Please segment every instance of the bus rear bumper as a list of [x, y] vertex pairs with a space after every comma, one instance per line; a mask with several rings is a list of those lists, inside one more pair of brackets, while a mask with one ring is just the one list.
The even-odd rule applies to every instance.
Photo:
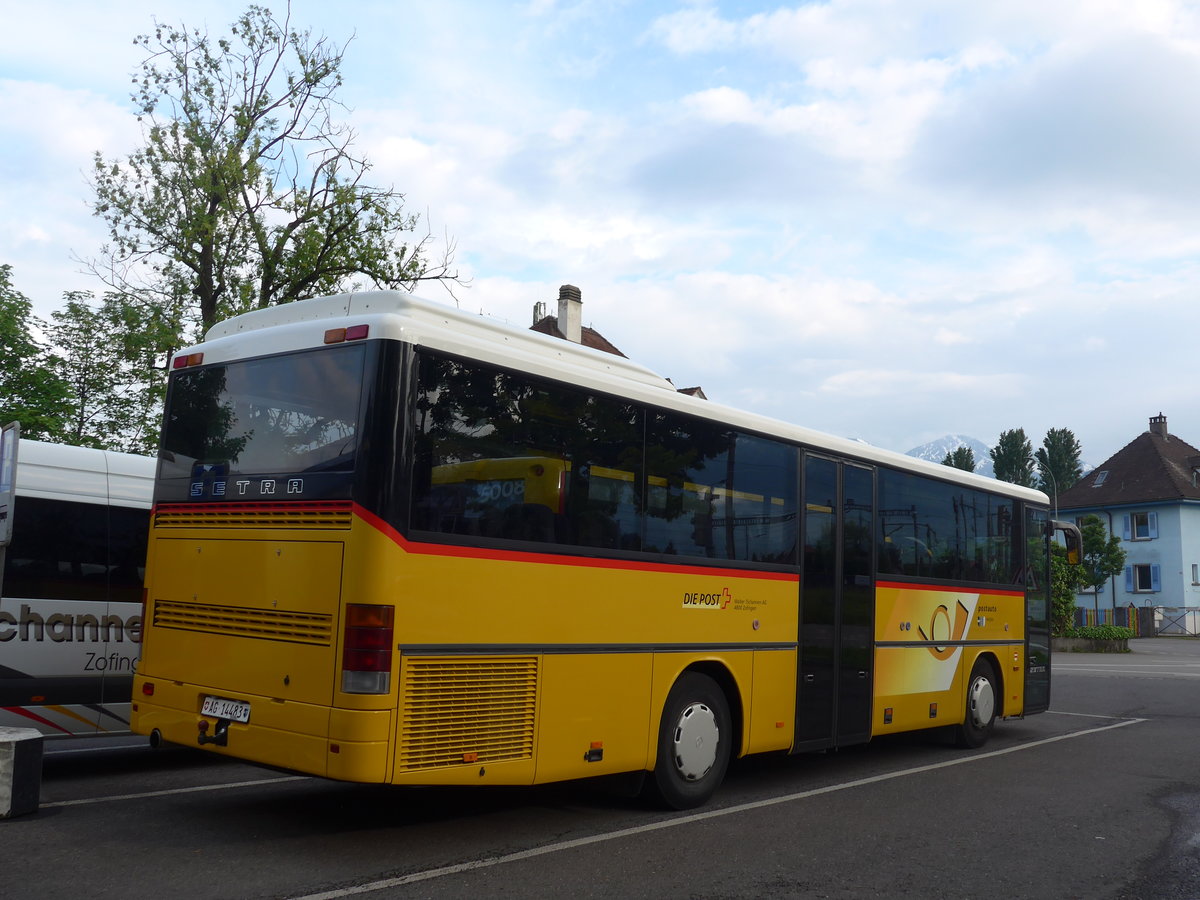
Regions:
[[[375, 783], [387, 782], [391, 715], [389, 710], [348, 710], [221, 692], [223, 697], [250, 703], [250, 721], [245, 723], [217, 719], [200, 712], [204, 696], [213, 693], [209, 689], [150, 678], [137, 678], [131, 720], [134, 733], [157, 736], [159, 740], [300, 773], [347, 781]], [[144, 680], [154, 683], [154, 694], [148, 697], [141, 687]]]

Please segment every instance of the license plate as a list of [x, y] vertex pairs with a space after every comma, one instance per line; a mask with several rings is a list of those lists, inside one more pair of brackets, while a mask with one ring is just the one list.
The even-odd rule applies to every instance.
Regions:
[[205, 696], [202, 705], [202, 714], [222, 719], [226, 719], [245, 724], [250, 718], [250, 704], [246, 702], [213, 696]]

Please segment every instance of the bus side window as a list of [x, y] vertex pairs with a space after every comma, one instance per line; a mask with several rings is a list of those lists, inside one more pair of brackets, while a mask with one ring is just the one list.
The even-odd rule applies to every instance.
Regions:
[[880, 574], [999, 584], [1007, 583], [1013, 560], [1012, 505], [1010, 500], [986, 492], [883, 468], [879, 480], [880, 501], [878, 566]]
[[107, 507], [93, 503], [79, 503], [24, 496], [15, 498], [14, 515], [20, 523], [7, 550], [4, 586], [5, 597], [51, 599], [106, 600], [108, 584], [107, 533]]
[[638, 492], [644, 438], [643, 411], [636, 404], [542, 381], [527, 375], [424, 353], [419, 366], [412, 518], [413, 528], [515, 541], [562, 544], [610, 549], [637, 549], [641, 542], [641, 515]]
[[140, 602], [145, 570], [145, 563], [148, 534], [148, 516], [144, 510], [111, 506], [109, 510], [109, 599], [115, 601]]
[[488, 517], [489, 536], [514, 540], [543, 542], [558, 542], [561, 532], [559, 517], [548, 507], [539, 503], [520, 503], [503, 508], [498, 514]]
[[659, 414], [648, 429], [647, 451], [648, 471], [646, 526], [646, 548], [660, 553], [794, 565], [798, 550], [796, 504], [797, 449], [785, 443], [736, 432], [710, 423], [671, 414]]

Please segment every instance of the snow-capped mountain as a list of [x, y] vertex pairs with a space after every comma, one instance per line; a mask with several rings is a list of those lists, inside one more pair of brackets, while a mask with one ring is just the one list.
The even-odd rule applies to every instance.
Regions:
[[962, 446], [968, 447], [972, 450], [975, 461], [975, 473], [994, 478], [993, 462], [990, 455], [990, 447], [978, 439], [963, 435], [946, 435], [946, 436], [907, 451], [907, 455], [941, 464], [948, 454]]

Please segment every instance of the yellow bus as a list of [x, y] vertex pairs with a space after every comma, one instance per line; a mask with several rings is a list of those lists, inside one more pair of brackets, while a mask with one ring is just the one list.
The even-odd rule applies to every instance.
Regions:
[[173, 358], [150, 532], [141, 664], [135, 682], [133, 728], [141, 734], [267, 765], [341, 780], [401, 784], [531, 784], [643, 772], [647, 790], [672, 808], [707, 802], [737, 756], [834, 748], [901, 731], [944, 727], [970, 748], [986, 741], [996, 720], [1044, 711], [1050, 692], [1048, 558], [1052, 529], [1046, 495], [682, 395], [667, 380], [630, 361], [393, 292], [363, 292], [296, 302], [231, 318]]

